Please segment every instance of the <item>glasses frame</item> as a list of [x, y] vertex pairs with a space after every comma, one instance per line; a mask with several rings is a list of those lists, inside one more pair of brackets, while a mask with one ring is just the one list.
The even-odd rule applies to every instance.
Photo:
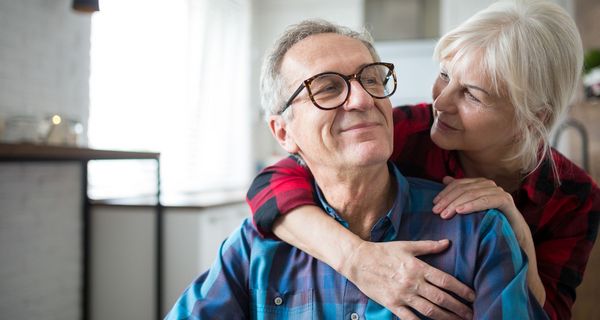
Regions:
[[[287, 110], [291, 105], [293, 101], [302, 91], [305, 87], [307, 90], [310, 98], [314, 106], [322, 110], [332, 110], [338, 108], [346, 103], [350, 95], [351, 89], [350, 80], [356, 80], [367, 93], [372, 97], [376, 99], [384, 99], [394, 94], [397, 88], [397, 79], [393, 63], [375, 62], [363, 66], [357, 73], [350, 75], [345, 75], [335, 72], [324, 72], [313, 76], [303, 81], [290, 97], [279, 114], [281, 114]], [[345, 98], [342, 103], [334, 107], [326, 108], [319, 105], [316, 101], [310, 89], [310, 84], [317, 78], [323, 75], [327, 75], [329, 74], [338, 75], [344, 80], [348, 89]], [[360, 76], [365, 69], [374, 65], [382, 65], [389, 68], [394, 82], [394, 89], [388, 94], [384, 96], [376, 96], [370, 93], [364, 86], [360, 80]]]

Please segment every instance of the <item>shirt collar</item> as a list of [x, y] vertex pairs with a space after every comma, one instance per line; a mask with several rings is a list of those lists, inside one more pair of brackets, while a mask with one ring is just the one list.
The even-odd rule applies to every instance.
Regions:
[[[371, 230], [371, 241], [386, 241], [396, 238], [400, 225], [403, 212], [409, 207], [409, 185], [407, 180], [393, 163], [388, 162], [388, 168], [397, 184], [396, 196], [392, 207], [385, 216], [381, 217], [374, 225]], [[319, 200], [326, 213], [335, 219], [347, 228], [349, 227], [347, 222], [328, 204], [323, 195], [321, 190], [315, 180], [315, 189]], [[388, 229], [391, 225], [392, 229]]]

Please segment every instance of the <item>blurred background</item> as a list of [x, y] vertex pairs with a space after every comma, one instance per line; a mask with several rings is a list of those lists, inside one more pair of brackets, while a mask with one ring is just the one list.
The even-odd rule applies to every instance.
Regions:
[[[392, 100], [395, 105], [431, 101], [430, 89], [438, 67], [431, 57], [437, 38], [494, 1], [485, 0], [107, 0], [0, 0], [0, 258], [0, 313], [4, 319], [161, 319], [187, 285], [210, 265], [222, 240], [250, 214], [243, 198], [251, 180], [260, 169], [285, 155], [270, 134], [260, 112], [258, 82], [263, 54], [287, 25], [309, 18], [322, 18], [357, 29], [366, 27], [374, 37], [383, 61], [395, 63], [400, 84]], [[593, 90], [593, 65], [563, 129], [555, 138], [556, 147], [598, 179], [600, 147], [600, 104]], [[592, 0], [555, 0], [576, 18], [587, 53], [600, 46], [600, 2]], [[593, 304], [600, 285], [600, 259], [597, 245], [575, 305], [574, 319], [597, 319]]]

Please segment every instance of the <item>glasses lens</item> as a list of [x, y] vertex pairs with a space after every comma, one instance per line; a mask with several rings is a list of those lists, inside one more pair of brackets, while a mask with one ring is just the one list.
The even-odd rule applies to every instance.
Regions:
[[388, 66], [377, 64], [368, 66], [362, 70], [359, 80], [364, 89], [376, 98], [386, 98], [394, 93], [396, 84], [393, 72]]
[[311, 93], [315, 103], [320, 107], [324, 109], [328, 109], [335, 108], [344, 103], [345, 100], [348, 93], [348, 87], [346, 81], [341, 76], [334, 74], [323, 74], [314, 79], [309, 86], [310, 93]]

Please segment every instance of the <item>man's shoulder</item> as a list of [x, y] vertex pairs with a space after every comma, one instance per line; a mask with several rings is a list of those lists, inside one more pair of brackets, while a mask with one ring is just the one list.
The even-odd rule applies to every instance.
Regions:
[[434, 181], [413, 177], [405, 177], [408, 183], [409, 191], [409, 196], [411, 205], [411, 209], [421, 211], [430, 211], [433, 207], [433, 200], [438, 193], [444, 188], [443, 184]]
[[[428, 213], [432, 216], [439, 219], [432, 211], [433, 205], [433, 200], [438, 193], [445, 188], [443, 184], [433, 181], [420, 178], [410, 177], [406, 177], [409, 184], [410, 204], [412, 212]], [[496, 209], [489, 209], [467, 214], [461, 214], [456, 216], [449, 220], [445, 220], [442, 222], [449, 222], [456, 220], [455, 222], [463, 222], [475, 223], [482, 228], [487, 228], [494, 223], [502, 223], [506, 221], [504, 215]]]
[[252, 247], [254, 243], [263, 239], [261, 235], [256, 227], [253, 223], [251, 218], [249, 217], [243, 220], [240, 226], [233, 230], [224, 242], [224, 250], [233, 245], [237, 246]]
[[438, 182], [421, 178], [413, 177], [406, 177], [406, 178], [409, 183], [410, 188], [416, 190], [423, 192], [421, 191], [432, 191], [437, 193], [443, 189], [444, 185]]
[[241, 225], [234, 231], [232, 233], [226, 241], [226, 244], [240, 246], [246, 248], [247, 252], [250, 256], [260, 255], [266, 251], [273, 250], [283, 245], [288, 246], [287, 244], [279, 239], [267, 237], [263, 237], [257, 228], [253, 223], [251, 217], [244, 219]]

